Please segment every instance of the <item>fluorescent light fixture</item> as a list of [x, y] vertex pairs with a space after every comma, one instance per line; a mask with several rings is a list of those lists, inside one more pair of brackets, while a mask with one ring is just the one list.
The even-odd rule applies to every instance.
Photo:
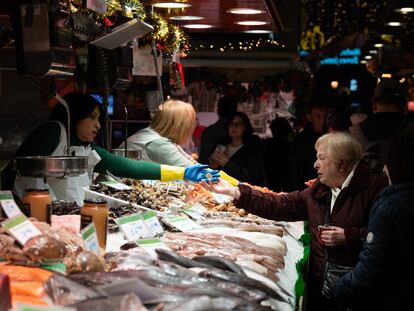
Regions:
[[183, 15], [181, 16], [172, 16], [168, 18], [172, 20], [183, 21], [188, 21], [201, 20], [205, 18], [200, 16]]
[[397, 27], [402, 25], [401, 22], [393, 21], [389, 22], [387, 22], [386, 25], [394, 27]]
[[377, 50], [369, 50], [369, 53], [372, 54], [377, 54]]
[[382, 78], [392, 78], [392, 75], [388, 73], [383, 73], [381, 77]]
[[212, 25], [204, 24], [189, 24], [187, 25], [182, 26], [189, 29], [206, 29], [214, 27]]
[[272, 32], [271, 30], [245, 30], [247, 31], [243, 31], [244, 33], [253, 34], [268, 34]]
[[372, 59], [372, 56], [370, 55], [367, 55], [363, 58], [370, 60], [368, 59]]
[[361, 60], [360, 63], [362, 64], [366, 64], [367, 62], [367, 60]]
[[414, 7], [401, 7], [403, 8], [399, 8], [395, 10], [395, 11], [399, 12], [403, 14], [411, 13], [414, 12]]
[[152, 6], [154, 7], [161, 8], [175, 9], [186, 8], [193, 6], [191, 4], [178, 2], [162, 2], [158, 3], [154, 3]]
[[250, 26], [259, 26], [267, 24], [267, 22], [261, 21], [240, 21], [235, 23], [239, 25]]
[[383, 44], [381, 43], [376, 43], [375, 42], [374, 47], [379, 48], [383, 47]]
[[233, 8], [226, 11], [227, 13], [236, 14], [242, 14], [251, 15], [264, 13], [264, 11], [255, 9], [243, 8]]

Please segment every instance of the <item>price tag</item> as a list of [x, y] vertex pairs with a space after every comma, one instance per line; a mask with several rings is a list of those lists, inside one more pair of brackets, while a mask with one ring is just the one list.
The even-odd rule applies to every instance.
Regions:
[[100, 182], [100, 183], [108, 186], [115, 189], [120, 190], [128, 190], [132, 189], [132, 188], [126, 185], [115, 180], [110, 180], [108, 181], [104, 181]]
[[183, 210], [184, 214], [185, 213], [192, 218], [196, 220], [204, 219], [203, 212], [203, 208], [200, 208], [200, 207], [193, 205], [195, 206], [186, 206]]
[[95, 226], [93, 222], [90, 223], [90, 224], [86, 226], [82, 231], [81, 229], [81, 235], [86, 249], [91, 251], [99, 255], [99, 245]]
[[215, 200], [218, 204], [225, 204], [229, 203], [233, 201], [233, 198], [227, 195], [211, 192], [212, 195]]
[[149, 231], [142, 215], [138, 213], [133, 214], [129, 215], [119, 218], [115, 219], [115, 222], [119, 225], [127, 240], [130, 241], [136, 240], [141, 238], [152, 237], [151, 232]]
[[21, 210], [20, 209], [15, 202], [12, 194], [11, 191], [0, 191], [0, 204], [8, 218], [12, 218], [21, 214], [22, 214]]
[[63, 307], [57, 306], [47, 306], [35, 305], [17, 302], [16, 306], [16, 310], [19, 311], [76, 311], [76, 308]]
[[161, 234], [165, 231], [164, 230], [157, 217], [157, 216], [156, 212], [152, 211], [148, 211], [143, 214], [143, 216], [144, 220], [148, 228], [152, 235], [153, 236], [160, 234]]
[[191, 220], [187, 217], [183, 216], [172, 216], [164, 218], [165, 221], [175, 228], [183, 232], [191, 231], [202, 227]]
[[155, 258], [157, 258], [158, 257], [155, 251], [155, 249], [159, 249], [159, 248], [163, 249], [170, 250], [159, 238], [154, 238], [156, 239], [146, 239], [136, 240], [135, 243], [139, 246], [143, 248], [148, 254]]
[[101, 14], [105, 14], [107, 9], [107, 6], [105, 0], [87, 0], [87, 8]]
[[2, 226], [23, 246], [26, 242], [26, 241], [33, 237], [42, 234], [33, 223], [29, 221], [29, 219], [25, 215], [21, 214], [15, 217], [14, 217], [2, 222]]

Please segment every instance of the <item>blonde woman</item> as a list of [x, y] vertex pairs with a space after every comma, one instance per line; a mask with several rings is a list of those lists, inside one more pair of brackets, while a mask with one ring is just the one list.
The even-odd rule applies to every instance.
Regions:
[[[198, 163], [192, 157], [183, 150], [180, 145], [185, 143], [192, 135], [196, 125], [196, 114], [192, 105], [183, 101], [175, 100], [166, 100], [160, 107], [159, 111], [157, 111], [151, 121], [150, 126], [137, 132], [127, 139], [128, 149], [137, 149], [142, 151], [142, 160], [163, 164], [179, 166], [188, 166]], [[122, 143], [119, 148], [124, 148], [124, 143]]]
[[205, 187], [216, 192], [232, 196], [235, 200], [236, 207], [242, 208], [251, 213], [267, 218], [280, 221], [308, 221], [311, 239], [310, 244], [310, 256], [308, 282], [309, 293], [308, 298], [308, 310], [324, 311], [329, 309], [329, 303], [321, 294], [324, 271], [327, 262], [338, 265], [349, 266], [354, 266], [358, 260], [358, 255], [361, 250], [366, 231], [370, 210], [382, 190], [387, 184], [387, 177], [371, 174], [366, 166], [361, 162], [362, 148], [359, 142], [350, 135], [342, 132], [322, 135], [316, 142], [317, 159], [314, 164], [318, 177], [312, 186], [302, 191], [296, 191], [280, 195], [269, 193], [263, 193], [243, 184], [233, 187], [222, 181], [216, 184], [205, 184]]

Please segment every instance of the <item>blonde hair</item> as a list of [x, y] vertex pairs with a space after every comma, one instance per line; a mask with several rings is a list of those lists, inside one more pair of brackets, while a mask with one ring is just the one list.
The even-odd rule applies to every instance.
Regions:
[[330, 156], [334, 160], [338, 161], [338, 162], [342, 160], [352, 165], [357, 163], [362, 157], [362, 147], [358, 140], [351, 135], [347, 133], [343, 132], [337, 132], [333, 133], [329, 133], [322, 136], [316, 141], [315, 148], [317, 150], [322, 146], [326, 147], [326, 151]]
[[193, 133], [196, 123], [196, 114], [192, 105], [183, 101], [175, 100], [168, 100], [159, 106], [159, 110], [155, 114], [150, 123], [151, 128], [161, 135], [170, 139], [175, 143], [180, 144], [184, 143]]

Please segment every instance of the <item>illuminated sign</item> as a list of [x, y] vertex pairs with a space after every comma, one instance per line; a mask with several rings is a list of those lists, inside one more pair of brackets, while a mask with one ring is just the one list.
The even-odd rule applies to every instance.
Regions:
[[[359, 59], [361, 55], [361, 49], [357, 48], [350, 49], [349, 48], [342, 50], [339, 52], [339, 56], [322, 58], [320, 61], [321, 66], [322, 65], [359, 65]], [[299, 51], [299, 56], [301, 57], [305, 57], [311, 54], [310, 53], [310, 52], [302, 50]]]

